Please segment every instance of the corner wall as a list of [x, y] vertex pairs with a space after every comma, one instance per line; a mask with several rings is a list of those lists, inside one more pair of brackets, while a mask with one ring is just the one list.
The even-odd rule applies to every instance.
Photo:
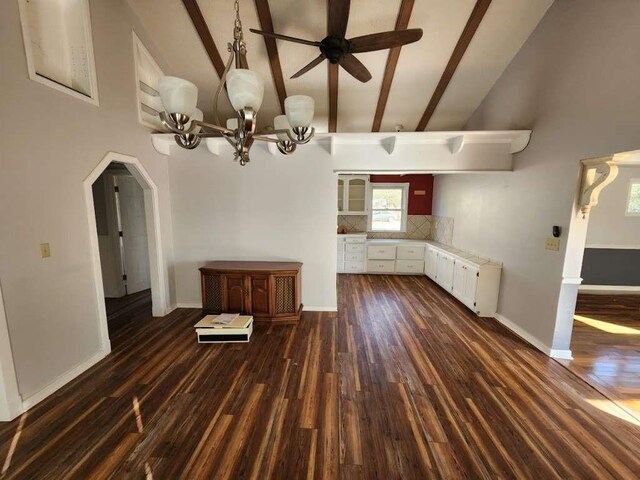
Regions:
[[[44, 86], [28, 79], [17, 1], [0, 3], [0, 59], [2, 65], [0, 111], [3, 120], [0, 136], [2, 155], [0, 166], [0, 187], [3, 197], [0, 207], [0, 278], [3, 289], [6, 314], [20, 393], [28, 406], [78, 374], [104, 354], [100, 341], [98, 310], [94, 288], [86, 207], [84, 200], [83, 181], [110, 150], [138, 158], [159, 188], [160, 222], [165, 263], [172, 264], [172, 233], [167, 159], [156, 153], [151, 144], [148, 130], [137, 122], [136, 91], [132, 45], [133, 28], [153, 54], [157, 52], [126, 3], [106, 0], [92, 0], [90, 4], [100, 106], [95, 106]], [[39, 243], [50, 243], [51, 258], [40, 259]], [[169, 299], [172, 294], [173, 272], [169, 269], [164, 287]]]
[[[468, 123], [468, 130], [532, 128], [533, 134], [529, 147], [514, 157], [514, 168], [512, 173], [477, 175], [438, 175], [435, 182], [434, 214], [453, 217], [455, 222], [453, 245], [504, 262], [498, 313], [549, 349], [565, 350], [569, 348], [570, 334], [556, 326], [568, 229], [574, 215], [581, 159], [637, 149], [640, 144], [637, 127], [640, 113], [640, 95], [637, 84], [640, 73], [640, 64], [633, 61], [640, 39], [640, 3], [630, 0], [614, 2], [557, 0]], [[552, 225], [563, 227], [560, 252], [544, 250], [545, 238], [551, 236]]]

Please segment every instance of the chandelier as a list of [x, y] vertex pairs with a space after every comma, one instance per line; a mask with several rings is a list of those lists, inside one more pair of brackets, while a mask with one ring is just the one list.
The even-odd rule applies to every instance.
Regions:
[[[292, 154], [298, 144], [305, 144], [313, 137], [315, 130], [311, 126], [314, 113], [314, 101], [310, 96], [296, 95], [287, 97], [284, 102], [285, 114], [274, 117], [274, 128], [263, 131], [256, 131], [256, 115], [262, 103], [264, 91], [264, 84], [257, 74], [248, 68], [245, 45], [239, 11], [239, 0], [235, 0], [234, 4], [236, 15], [234, 27], [234, 42], [228, 44], [229, 58], [214, 97], [213, 110], [214, 124], [204, 122], [202, 112], [196, 108], [198, 92], [196, 85], [182, 78], [165, 76], [159, 80], [159, 91], [164, 110], [160, 115], [161, 123], [173, 133], [177, 144], [186, 149], [195, 149], [200, 143], [202, 138], [223, 136], [234, 149], [234, 159], [243, 166], [250, 161], [249, 150], [255, 140], [275, 143], [282, 154]], [[217, 110], [219, 98], [224, 88], [237, 117], [228, 119], [225, 126], [221, 125]]]

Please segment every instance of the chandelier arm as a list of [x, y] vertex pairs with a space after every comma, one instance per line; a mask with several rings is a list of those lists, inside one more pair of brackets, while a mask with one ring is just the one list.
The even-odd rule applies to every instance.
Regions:
[[162, 110], [159, 114], [160, 120], [163, 126], [164, 126], [169, 130], [174, 133], [181, 135], [194, 133], [196, 127], [198, 122], [197, 120], [192, 120], [189, 129], [181, 129], [176, 126], [177, 125], [167, 113]]
[[276, 138], [273, 138], [266, 136], [258, 134], [257, 135], [253, 135], [252, 138], [255, 140], [263, 141], [273, 143], [278, 143], [281, 141]]
[[213, 108], [213, 114], [214, 120], [216, 124], [221, 125], [218, 115], [218, 105], [219, 99], [221, 92], [225, 85], [226, 79], [227, 74], [231, 67], [234, 61], [235, 53], [231, 44], [228, 44], [228, 50], [230, 51], [230, 55], [222, 75], [214, 97]]
[[307, 131], [303, 132], [303, 136], [301, 138], [297, 137], [294, 137], [291, 133], [289, 129], [286, 129], [285, 131], [287, 135], [291, 140], [293, 142], [297, 144], [305, 144], [309, 142], [313, 137], [315, 133], [315, 128], [312, 127], [308, 132], [308, 137], [307, 135]]
[[194, 120], [193, 123], [203, 128], [213, 130], [223, 135], [235, 136], [235, 132], [234, 131], [221, 126], [220, 125], [212, 124], [206, 122]]

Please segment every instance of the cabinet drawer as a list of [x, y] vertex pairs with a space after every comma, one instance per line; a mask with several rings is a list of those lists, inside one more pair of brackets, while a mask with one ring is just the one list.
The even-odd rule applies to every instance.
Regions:
[[375, 246], [371, 245], [367, 247], [367, 259], [378, 259], [382, 260], [387, 259], [395, 259], [396, 255], [396, 246]]
[[403, 273], [413, 273], [420, 274], [424, 272], [424, 261], [420, 260], [396, 260], [396, 272]]
[[408, 245], [404, 246], [397, 246], [397, 259], [408, 260], [424, 260], [425, 248], [422, 246], [411, 246]]
[[344, 239], [345, 243], [355, 243], [364, 244], [366, 240], [366, 237], [348, 237]]
[[351, 272], [352, 273], [360, 273], [364, 272], [364, 262], [360, 261], [360, 262], [347, 261], [345, 262], [344, 263], [344, 272], [347, 273]]
[[393, 273], [395, 270], [395, 260], [368, 260], [367, 265], [367, 272], [380, 272]]
[[348, 243], [350, 244], [345, 244], [345, 252], [346, 254], [355, 253], [359, 253], [364, 252], [364, 244], [360, 244]]
[[356, 253], [346, 253], [344, 257], [344, 260], [350, 262], [361, 262], [361, 264], [364, 260], [364, 252], [358, 252]]

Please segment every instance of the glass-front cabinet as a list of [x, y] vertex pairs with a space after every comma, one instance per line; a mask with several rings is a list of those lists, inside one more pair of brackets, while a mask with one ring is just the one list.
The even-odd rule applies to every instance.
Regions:
[[338, 187], [337, 191], [338, 199], [338, 213], [342, 215], [366, 215], [368, 210], [369, 180], [369, 175], [340, 175], [338, 179]]

